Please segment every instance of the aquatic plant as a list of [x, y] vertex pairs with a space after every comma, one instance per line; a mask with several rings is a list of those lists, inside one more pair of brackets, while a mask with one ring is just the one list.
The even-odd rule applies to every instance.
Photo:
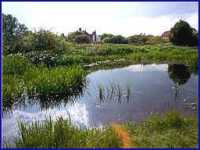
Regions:
[[58, 67], [50, 69], [43, 67], [39, 68], [32, 68], [28, 71], [24, 73], [24, 78], [25, 84], [27, 87], [28, 93], [32, 94], [31, 95], [35, 93], [35, 94], [48, 95], [54, 95], [59, 94], [57, 95], [64, 94], [73, 93], [77, 91], [75, 89], [79, 86], [83, 84], [83, 82], [85, 75], [85, 71], [79, 66], [72, 66], [70, 67]]
[[104, 102], [103, 101], [105, 98], [104, 91], [105, 93], [104, 89], [105, 88], [101, 85], [98, 86], [99, 92], [99, 96], [100, 102]]
[[100, 103], [113, 101], [119, 103], [123, 102], [126, 98], [127, 101], [125, 102], [129, 102], [131, 94], [131, 89], [129, 85], [126, 86], [126, 88], [121, 86], [120, 84], [112, 83], [110, 83], [109, 86], [99, 85], [98, 88], [98, 94], [99, 92], [98, 96], [100, 97], [98, 97], [100, 101]]

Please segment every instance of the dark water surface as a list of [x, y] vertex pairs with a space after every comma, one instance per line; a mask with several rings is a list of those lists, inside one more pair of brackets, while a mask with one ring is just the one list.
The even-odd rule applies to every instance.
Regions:
[[175, 109], [184, 115], [194, 115], [195, 112], [193, 103], [197, 102], [198, 90], [198, 76], [190, 73], [188, 67], [182, 65], [152, 64], [150, 65], [133, 65], [122, 68], [119, 68], [107, 70], [101, 70], [90, 73], [86, 76], [87, 83], [81, 95], [66, 103], [62, 101], [55, 104], [48, 101], [44, 104], [34, 99], [26, 98], [23, 102], [16, 104], [11, 111], [5, 112], [3, 114], [3, 139], [9, 141], [13, 141], [13, 139], [18, 133], [17, 121], [23, 121], [27, 123], [30, 123], [34, 121], [42, 121], [49, 116], [53, 119], [60, 117], [69, 118], [69, 115], [73, 123], [82, 127], [99, 127], [112, 122], [121, 122], [132, 121], [137, 122], [143, 120], [150, 115], [156, 113], [163, 113], [170, 110]]

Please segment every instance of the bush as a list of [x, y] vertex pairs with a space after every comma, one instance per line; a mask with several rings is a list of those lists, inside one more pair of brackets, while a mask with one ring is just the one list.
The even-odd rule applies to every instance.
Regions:
[[137, 35], [135, 35], [128, 37], [128, 43], [133, 44], [145, 44], [147, 40], [147, 37], [145, 35], [141, 34]]
[[128, 40], [124, 37], [120, 35], [116, 35], [118, 36], [107, 37], [103, 39], [104, 44], [105, 43], [109, 43], [120, 44], [127, 44], [128, 42]]
[[101, 40], [104, 40], [106, 38], [112, 38], [114, 35], [106, 33], [105, 33], [101, 35]]
[[56, 50], [58, 44], [57, 37], [56, 35], [51, 32], [47, 30], [42, 29], [40, 30], [39, 31], [34, 33], [34, 41], [33, 45], [35, 50]]
[[90, 43], [90, 39], [88, 35], [84, 34], [80, 35], [79, 35], [75, 37], [75, 42], [79, 44], [84, 43]]

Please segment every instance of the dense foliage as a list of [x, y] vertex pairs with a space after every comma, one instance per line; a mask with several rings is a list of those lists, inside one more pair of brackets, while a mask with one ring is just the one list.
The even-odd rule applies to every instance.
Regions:
[[[120, 35], [104, 34], [101, 37], [102, 43], [90, 44], [90, 40], [85, 31], [78, 31], [70, 33], [66, 38], [64, 34], [58, 35], [50, 31], [42, 29], [33, 32], [28, 30], [25, 25], [19, 23], [15, 17], [3, 14], [3, 89], [3, 109], [6, 110], [14, 106], [25, 93], [37, 99], [38, 97], [44, 107], [48, 108], [51, 102], [61, 101], [63, 95], [67, 98], [72, 95], [80, 92], [85, 83], [86, 69], [89, 71], [97, 66], [102, 67], [139, 63], [143, 64], [150, 63], [164, 63], [177, 64], [179, 63], [189, 65], [185, 69], [179, 65], [169, 66], [169, 76], [176, 84], [183, 84], [180, 79], [184, 78], [184, 83], [189, 79], [191, 71], [197, 73], [198, 65], [198, 55], [197, 47], [188, 47], [184, 45], [192, 46], [197, 44], [197, 32], [184, 22], [178, 22], [172, 29], [172, 43], [185, 46], [175, 46], [162, 40], [160, 36], [142, 35], [134, 35], [127, 38]], [[15, 141], [16, 147], [111, 147], [121, 147], [121, 142], [116, 136], [111, 127], [107, 127], [102, 129], [82, 129], [75, 127], [68, 121], [60, 119], [54, 122], [48, 120], [42, 123], [35, 123], [30, 126], [23, 123], [20, 126], [20, 132], [21, 136]], [[183, 118], [176, 114], [169, 114], [164, 118], [155, 117], [140, 124], [130, 124], [124, 126], [130, 134], [137, 147], [195, 147], [197, 143], [197, 127], [196, 120], [187, 119]], [[175, 71], [174, 67], [185, 70], [185, 75]], [[183, 34], [188, 36], [183, 38]], [[23, 102], [22, 98], [19, 102]]]
[[10, 53], [15, 53], [20, 45], [24, 35], [27, 34], [28, 29], [27, 28], [24, 24], [19, 23], [16, 17], [14, 17], [11, 15], [10, 14], [6, 15], [3, 14], [3, 47], [4, 51], [3, 51], [5, 54]]
[[186, 22], [182, 20], [181, 20], [175, 24], [173, 28], [171, 28], [171, 34], [170, 41], [174, 44], [179, 45], [183, 45], [194, 46], [198, 45], [198, 36], [197, 31], [193, 28]]
[[74, 42], [79, 43], [77, 44], [86, 43], [90, 43], [90, 39], [88, 35], [84, 34], [80, 35], [79, 35], [75, 37]]
[[108, 35], [105, 39], [104, 37], [103, 42], [105, 43], [109, 43], [122, 44], [127, 44], [128, 42], [128, 40], [124, 37], [120, 35], [115, 35], [117, 36], [113, 36], [109, 37]]

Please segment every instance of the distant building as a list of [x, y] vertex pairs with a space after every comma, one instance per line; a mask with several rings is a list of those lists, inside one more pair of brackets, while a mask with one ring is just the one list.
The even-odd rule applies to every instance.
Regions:
[[169, 31], [165, 31], [161, 36], [162, 39], [169, 41], [170, 40], [171, 32]]
[[89, 38], [91, 43], [95, 43], [99, 41], [99, 37], [97, 36], [96, 31], [93, 31], [92, 34], [89, 34], [86, 30], [82, 31], [81, 27], [80, 29], [79, 27], [79, 32], [82, 32], [87, 35], [88, 35]]

